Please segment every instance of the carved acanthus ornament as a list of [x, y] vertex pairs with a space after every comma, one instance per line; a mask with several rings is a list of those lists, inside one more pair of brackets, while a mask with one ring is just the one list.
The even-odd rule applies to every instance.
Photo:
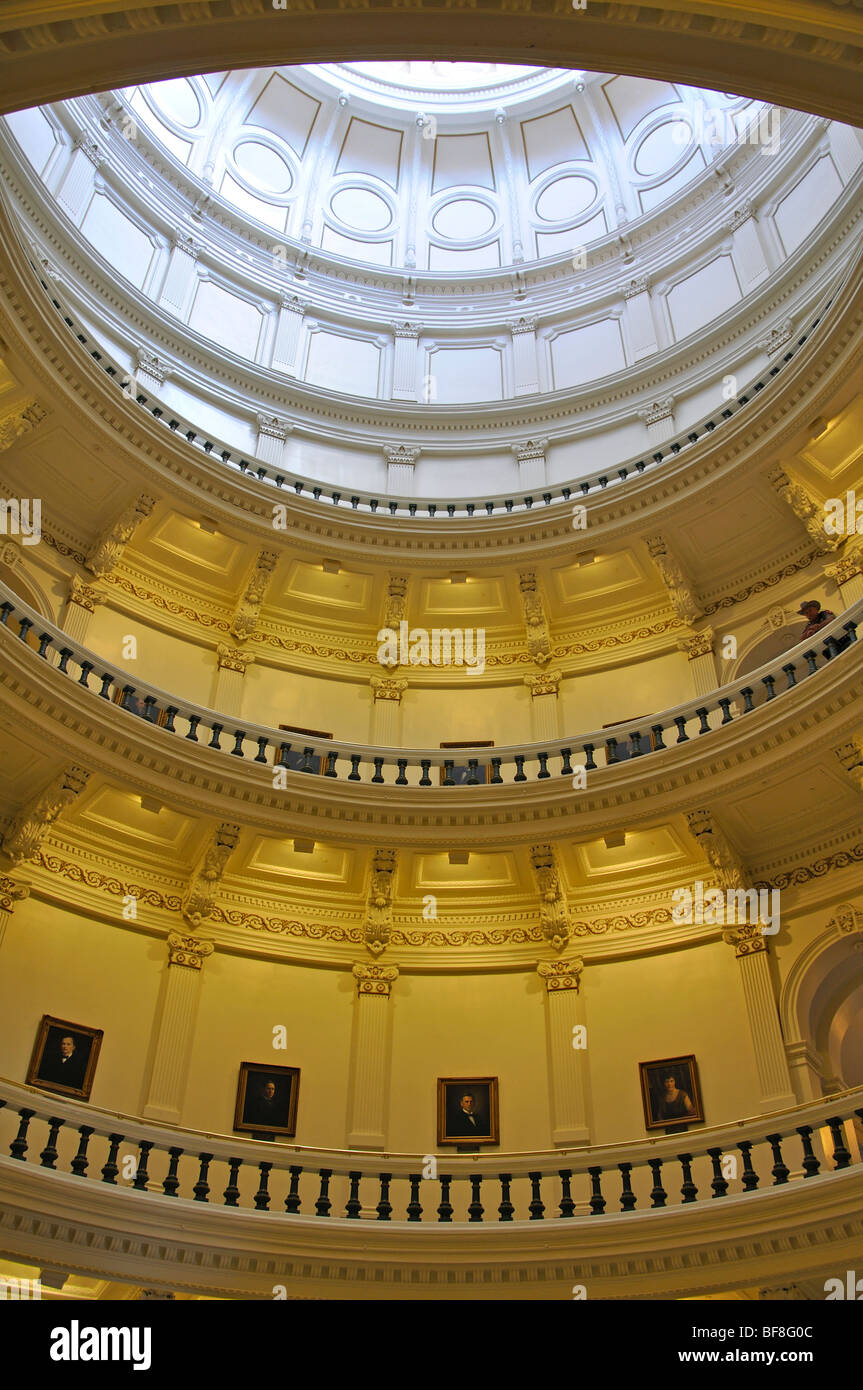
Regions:
[[676, 614], [684, 623], [692, 624], [703, 615], [703, 611], [693, 587], [677, 558], [673, 554], [663, 536], [657, 535], [645, 539], [650, 556], [659, 572], [667, 591], [670, 603]]
[[568, 943], [572, 932], [572, 927], [567, 900], [562, 886], [554, 847], [548, 843], [531, 847], [531, 862], [535, 876], [540, 899], [541, 928], [544, 936], [557, 951], [562, 951]]
[[840, 535], [834, 536], [827, 533], [824, 527], [825, 516], [823, 507], [817, 504], [803, 486], [791, 479], [782, 466], [775, 466], [769, 474], [769, 480], [778, 496], [789, 506], [801, 522], [818, 552], [824, 554], [838, 549], [843, 543], [844, 537]]
[[95, 586], [88, 584], [76, 575], [73, 575], [70, 583], [69, 602], [78, 605], [88, 612], [93, 613], [97, 604], [103, 601], [104, 596]]
[[292, 427], [290, 422], [285, 418], [273, 414], [257, 413], [256, 419], [259, 436], [269, 437], [281, 442], [285, 441]]
[[240, 642], [246, 641], [255, 634], [259, 616], [268, 586], [278, 561], [278, 552], [265, 549], [259, 552], [245, 589], [231, 621], [230, 632]]
[[47, 416], [47, 412], [35, 399], [13, 407], [0, 421], [0, 452], [7, 450], [18, 440], [35, 428]]
[[863, 951], [863, 911], [851, 903], [845, 902], [838, 905], [828, 925], [828, 929], [833, 929], [843, 936], [854, 937], [853, 946], [856, 951]]
[[715, 636], [714, 631], [708, 627], [697, 633], [685, 636], [679, 639], [677, 644], [680, 651], [685, 651], [690, 661], [713, 653]]
[[545, 671], [540, 674], [524, 676], [524, 683], [530, 690], [532, 698], [547, 695], [558, 696], [563, 674], [559, 669]]
[[24, 900], [30, 895], [30, 884], [16, 882], [14, 878], [4, 874], [0, 874], [0, 910], [12, 913], [16, 903]]
[[863, 574], [863, 546], [858, 545], [851, 550], [847, 551], [835, 562], [824, 566], [824, 573], [838, 585], [846, 584], [857, 575]]
[[749, 201], [744, 201], [734, 212], [731, 218], [727, 224], [727, 229], [732, 233], [738, 230], [746, 221], [755, 216], [755, 210], [753, 204]]
[[714, 869], [721, 890], [747, 890], [752, 886], [746, 869], [734, 850], [724, 832], [716, 822], [710, 811], [701, 809], [686, 813], [690, 832]]
[[389, 580], [382, 627], [398, 632], [400, 622], [406, 620], [406, 598], [408, 581], [406, 576], [392, 575]]
[[226, 669], [244, 675], [247, 667], [254, 662], [255, 658], [252, 654], [224, 644], [220, 644], [217, 649], [217, 660], [219, 670]]
[[403, 696], [408, 687], [408, 681], [403, 679], [384, 677], [371, 677], [371, 683], [374, 701], [382, 700], [400, 703]]
[[370, 995], [389, 999], [392, 986], [399, 974], [398, 967], [375, 964], [355, 963], [351, 969], [356, 982], [358, 995]]
[[537, 966], [537, 972], [544, 981], [548, 993], [563, 991], [569, 991], [580, 992], [580, 982], [585, 962], [580, 958], [568, 958], [550, 962], [540, 962]]
[[630, 280], [624, 289], [624, 299], [628, 300], [648, 291], [648, 282], [646, 277], [642, 276]]
[[766, 336], [758, 340], [756, 345], [770, 356], [781, 349], [792, 337], [794, 331], [792, 321], [786, 318], [778, 325], [770, 330]]
[[523, 443], [510, 446], [518, 464], [524, 464], [530, 462], [545, 462], [548, 442], [547, 438], [529, 439]]
[[33, 857], [38, 850], [45, 833], [65, 808], [72, 804], [87, 784], [91, 773], [80, 767], [73, 765], [68, 768], [39, 795], [24, 806], [12, 820], [3, 841], [4, 851], [14, 865]]
[[722, 931], [722, 938], [725, 943], [735, 947], [735, 956], [739, 958], [767, 951], [767, 942], [761, 926], [754, 924], [741, 924], [733, 926], [724, 927]]
[[396, 339], [411, 339], [415, 341], [418, 339], [420, 328], [418, 323], [407, 321], [393, 323], [394, 335]]
[[421, 452], [418, 447], [407, 447], [403, 445], [397, 446], [384, 446], [383, 452], [388, 465], [401, 465], [414, 468]]
[[135, 503], [124, 511], [107, 532], [100, 537], [92, 548], [85, 562], [85, 567], [99, 579], [111, 574], [119, 562], [126, 546], [143, 520], [150, 516], [156, 504], [156, 499], [143, 493], [138, 498]]
[[201, 939], [195, 936], [171, 931], [168, 937], [169, 964], [197, 970], [201, 970], [204, 960], [214, 952], [214, 942]]
[[392, 898], [397, 855], [394, 849], [376, 849], [373, 856], [367, 902], [367, 911], [364, 926], [364, 934], [367, 947], [375, 955], [380, 954], [388, 944], [392, 928]]
[[646, 425], [653, 425], [672, 417], [675, 397], [669, 394], [652, 401], [649, 406], [637, 410], [638, 417]]
[[533, 333], [536, 329], [536, 319], [532, 317], [520, 317], [519, 319], [510, 323], [509, 327], [513, 336], [526, 333]]
[[534, 661], [541, 666], [552, 659], [552, 647], [549, 627], [535, 572], [526, 572], [519, 575], [519, 584], [526, 628], [528, 652]]
[[212, 834], [193, 874], [182, 900], [181, 911], [186, 921], [196, 930], [212, 913], [215, 904], [216, 894], [229, 858], [237, 843], [240, 829], [239, 824], [221, 823]]
[[161, 386], [170, 375], [170, 366], [149, 349], [142, 347], [137, 350], [136, 357], [138, 372], [156, 380]]

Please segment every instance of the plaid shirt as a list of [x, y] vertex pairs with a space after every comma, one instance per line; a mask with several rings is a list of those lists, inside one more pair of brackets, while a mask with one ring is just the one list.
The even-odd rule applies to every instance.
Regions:
[[822, 627], [826, 624], [834, 620], [836, 615], [831, 610], [820, 610], [816, 618], [812, 621], [808, 623], [800, 637], [801, 641], [806, 640]]

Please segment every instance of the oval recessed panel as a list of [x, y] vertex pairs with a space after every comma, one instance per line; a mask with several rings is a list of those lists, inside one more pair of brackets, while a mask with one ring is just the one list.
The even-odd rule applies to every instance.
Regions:
[[675, 119], [664, 124], [647, 135], [638, 148], [634, 162], [635, 172], [646, 177], [653, 177], [665, 172], [678, 162], [685, 148], [690, 144], [692, 136], [691, 128], [687, 122]]
[[384, 230], [391, 222], [391, 211], [385, 200], [377, 194], [367, 188], [343, 188], [333, 195], [330, 205], [333, 213], [343, 224], [357, 230], [370, 232]]
[[432, 225], [438, 234], [451, 240], [468, 240], [483, 236], [491, 230], [495, 222], [495, 213], [488, 206], [473, 199], [457, 199], [446, 204], [436, 213]]
[[536, 211], [539, 217], [548, 222], [558, 222], [575, 218], [588, 208], [595, 199], [596, 189], [592, 181], [586, 178], [577, 176], [565, 176], [556, 180], [543, 190], [536, 202]]
[[191, 129], [197, 126], [201, 118], [201, 107], [192, 83], [185, 78], [180, 78], [149, 84], [146, 90], [152, 102], [162, 114], [175, 124], [187, 129]]
[[234, 149], [234, 160], [238, 169], [248, 181], [264, 191], [274, 194], [284, 194], [291, 188], [293, 177], [289, 166], [282, 156], [270, 147], [255, 141], [243, 141]]

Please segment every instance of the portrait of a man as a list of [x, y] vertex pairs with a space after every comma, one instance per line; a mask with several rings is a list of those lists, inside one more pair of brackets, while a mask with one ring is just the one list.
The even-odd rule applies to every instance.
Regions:
[[459, 1145], [494, 1144], [499, 1143], [498, 1097], [498, 1078], [439, 1078], [438, 1083], [438, 1143]]
[[49, 1016], [42, 1016], [27, 1076], [27, 1084], [85, 1100], [89, 1098], [103, 1033], [98, 1030], [75, 1024]]
[[234, 1123], [235, 1132], [290, 1137], [295, 1136], [299, 1078], [299, 1069], [290, 1067], [277, 1067], [243, 1062], [240, 1069]]
[[703, 1123], [704, 1119], [694, 1055], [639, 1064], [646, 1126], [647, 1130], [680, 1128], [693, 1123]]

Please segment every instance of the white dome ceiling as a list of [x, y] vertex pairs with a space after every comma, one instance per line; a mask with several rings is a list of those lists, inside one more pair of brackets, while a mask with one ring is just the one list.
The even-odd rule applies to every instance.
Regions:
[[157, 83], [123, 92], [137, 120], [179, 161], [231, 203], [278, 235], [358, 263], [455, 275], [570, 254], [651, 212], [706, 170], [750, 123], [759, 105], [744, 99], [641, 78], [486, 64], [397, 62], [243, 70]]

